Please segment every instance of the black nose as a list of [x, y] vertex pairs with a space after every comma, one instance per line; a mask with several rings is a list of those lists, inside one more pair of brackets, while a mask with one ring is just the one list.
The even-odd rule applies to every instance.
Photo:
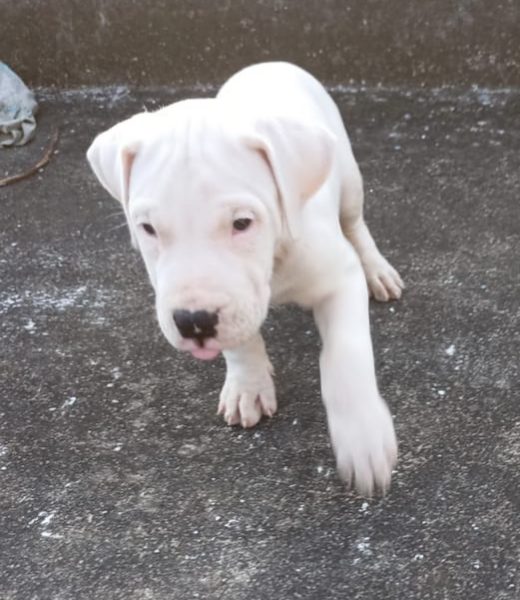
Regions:
[[196, 339], [201, 347], [204, 339], [217, 336], [216, 326], [218, 322], [218, 314], [215, 312], [211, 313], [205, 310], [201, 310], [192, 312], [187, 310], [180, 309], [173, 311], [173, 319], [182, 337]]

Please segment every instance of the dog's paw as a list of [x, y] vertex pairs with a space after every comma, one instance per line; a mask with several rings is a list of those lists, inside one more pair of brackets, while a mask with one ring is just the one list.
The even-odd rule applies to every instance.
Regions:
[[360, 494], [367, 497], [371, 497], [377, 488], [384, 494], [390, 486], [392, 470], [397, 461], [397, 443], [391, 416], [385, 403], [380, 398], [375, 401], [359, 406], [352, 406], [340, 415], [329, 415], [329, 426], [332, 444], [336, 457], [338, 472], [340, 476], [349, 486], [353, 485]]
[[217, 414], [221, 414], [228, 425], [241, 425], [245, 428], [253, 427], [259, 422], [263, 415], [272, 417], [276, 411], [277, 405], [274, 385], [271, 375], [270, 368], [251, 376], [246, 380], [238, 376], [227, 373], [225, 383], [220, 395], [220, 400]]
[[371, 295], [377, 300], [384, 302], [394, 299], [399, 299], [405, 286], [399, 274], [382, 255], [378, 253], [362, 256], [362, 263], [365, 274]]

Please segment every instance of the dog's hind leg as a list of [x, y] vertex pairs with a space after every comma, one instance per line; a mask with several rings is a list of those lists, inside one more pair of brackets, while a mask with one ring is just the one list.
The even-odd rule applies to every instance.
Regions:
[[350, 152], [343, 157], [342, 165], [343, 175], [341, 195], [340, 214], [341, 227], [348, 240], [352, 243], [360, 258], [371, 294], [379, 301], [386, 301], [399, 298], [405, 285], [397, 272], [384, 257], [380, 252], [363, 218], [363, 201], [364, 197], [362, 176], [353, 155]]

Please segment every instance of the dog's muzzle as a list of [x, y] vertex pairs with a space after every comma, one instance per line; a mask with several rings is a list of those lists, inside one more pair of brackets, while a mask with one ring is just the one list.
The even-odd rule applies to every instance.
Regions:
[[211, 359], [216, 357], [219, 353], [218, 344], [215, 348], [215, 339], [217, 335], [218, 313], [203, 310], [193, 311], [182, 309], [176, 309], [173, 313], [173, 320], [181, 336], [189, 345], [185, 348], [190, 351], [195, 357], [203, 359]]
[[201, 310], [193, 312], [187, 310], [180, 309], [173, 311], [173, 319], [180, 333], [183, 338], [192, 339], [196, 340], [201, 348], [204, 344], [204, 340], [217, 336], [216, 326], [218, 323], [218, 314], [215, 312], [211, 313], [205, 310]]

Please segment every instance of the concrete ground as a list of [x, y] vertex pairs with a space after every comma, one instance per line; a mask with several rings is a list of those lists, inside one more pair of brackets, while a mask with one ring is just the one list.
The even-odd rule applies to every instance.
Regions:
[[206, 365], [175, 353], [163, 339], [154, 318], [153, 297], [138, 255], [131, 251], [121, 212], [96, 182], [83, 156], [95, 133], [144, 106], [152, 108], [192, 92], [160, 90], [131, 93], [123, 87], [82, 93], [43, 94], [37, 140], [22, 150], [0, 150], [0, 178], [35, 161], [57, 125], [61, 133], [57, 155], [40, 175], [0, 190], [2, 225], [0, 232], [0, 596], [1, 600], [166, 600], [419, 599], [512, 600], [520, 598], [520, 439], [519, 384], [520, 92], [335, 89], [365, 178], [368, 220], [377, 241], [405, 279], [408, 288], [401, 302], [370, 306], [380, 387], [393, 412], [400, 444], [400, 461], [388, 497], [367, 501], [347, 492], [336, 477], [319, 392], [318, 367], [319, 342], [310, 315], [292, 307], [274, 310], [264, 328], [277, 375], [279, 413], [250, 432], [229, 428], [214, 414], [225, 369], [222, 360]]

